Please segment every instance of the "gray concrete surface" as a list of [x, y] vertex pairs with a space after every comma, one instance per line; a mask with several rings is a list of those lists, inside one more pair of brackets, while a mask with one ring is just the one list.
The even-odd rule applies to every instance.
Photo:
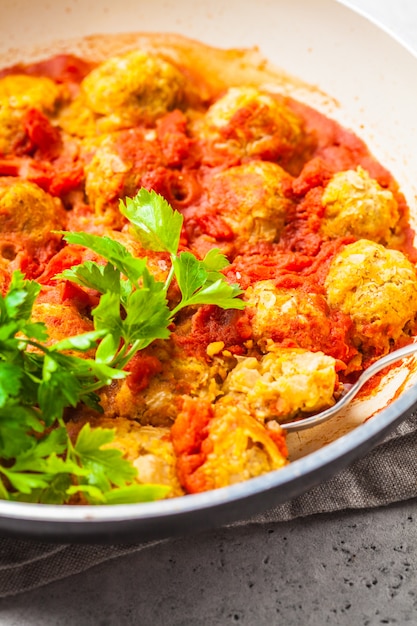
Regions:
[[[374, 510], [353, 511], [270, 525], [226, 529], [159, 544], [151, 549], [100, 565], [81, 574], [16, 597], [0, 601], [0, 626], [194, 626], [251, 625], [321, 626], [325, 625], [358, 626], [417, 624], [417, 500]], [[349, 4], [370, 14], [417, 50], [417, 0], [350, 0]]]
[[159, 544], [151, 549], [98, 566], [86, 572], [21, 596], [0, 601], [0, 624], [10, 626], [254, 626], [324, 626], [417, 625], [417, 500], [377, 509], [318, 516], [264, 526], [226, 529]]

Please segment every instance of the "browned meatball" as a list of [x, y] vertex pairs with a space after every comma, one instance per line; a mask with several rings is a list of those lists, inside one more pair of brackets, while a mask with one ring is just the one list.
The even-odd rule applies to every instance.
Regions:
[[0, 103], [0, 156], [12, 154], [16, 145], [24, 135], [23, 120], [24, 113], [20, 110], [14, 108], [7, 104]]
[[216, 379], [220, 366], [217, 362], [210, 364], [204, 358], [189, 357], [177, 352], [168, 344], [159, 344], [155, 342], [153, 346], [145, 352], [140, 353], [130, 365], [131, 373], [128, 379], [120, 382], [115, 382], [109, 387], [103, 390], [101, 397], [101, 402], [107, 415], [125, 417], [134, 419], [145, 425], [164, 426], [170, 425], [175, 419], [178, 411], [178, 400], [183, 394], [213, 401], [220, 393], [218, 384]]
[[335, 359], [320, 352], [315, 352], [299, 349], [288, 349], [270, 346], [272, 351], [258, 359], [254, 357], [241, 358], [235, 368], [231, 370], [222, 388], [224, 394], [219, 402], [226, 400], [247, 406], [251, 414], [261, 421], [275, 420], [282, 422], [304, 413], [315, 412], [334, 404], [334, 395], [336, 383], [336, 363]]
[[210, 407], [207, 402], [185, 397], [182, 409], [171, 431], [175, 451], [178, 457], [177, 468], [180, 481], [187, 491], [193, 493], [226, 486], [240, 482], [283, 467], [288, 463], [284, 437], [280, 425], [272, 421], [265, 426], [250, 414], [249, 410], [242, 405], [237, 406], [234, 401], [230, 402], [226, 399]]
[[299, 154], [305, 140], [301, 121], [289, 108], [286, 104], [270, 94], [253, 87], [243, 86], [230, 88], [225, 95], [215, 102], [208, 110], [204, 118], [196, 124], [196, 133], [205, 141], [224, 154], [245, 160], [255, 158], [265, 159], [278, 162], [285, 167], [289, 166], [293, 157]]
[[7, 105], [16, 110], [26, 110], [33, 107], [47, 113], [53, 113], [58, 103], [62, 100], [65, 95], [65, 89], [47, 77], [38, 77], [19, 74], [11, 74], [0, 79], [0, 106], [6, 106]]
[[60, 200], [48, 194], [35, 184], [24, 180], [6, 177], [0, 179], [0, 256], [12, 262], [18, 255], [26, 254], [31, 265], [37, 266], [40, 271], [43, 265], [57, 249], [62, 236], [52, 231], [58, 231], [65, 228], [66, 218], [65, 211]]
[[306, 350], [321, 350], [326, 353], [348, 362], [353, 356], [349, 347], [346, 336], [349, 325], [346, 319], [346, 326], [342, 325], [337, 333], [335, 327], [336, 322], [323, 294], [309, 293], [300, 289], [290, 288], [277, 288], [271, 280], [264, 280], [257, 283], [247, 289], [244, 298], [249, 303], [248, 311], [251, 316], [253, 338], [257, 346], [263, 351], [268, 351], [271, 343], [275, 342], [284, 346], [302, 348]]
[[358, 166], [357, 170], [348, 170], [335, 174], [326, 186], [322, 199], [325, 209], [321, 229], [323, 233], [331, 238], [341, 237], [351, 235], [363, 239], [368, 239], [385, 245], [389, 244], [399, 220], [399, 215], [397, 203], [391, 191], [382, 188], [376, 180], [372, 179], [366, 171]]
[[279, 165], [270, 162], [254, 160], [248, 163], [229, 168], [217, 174], [210, 180], [207, 192], [210, 205], [233, 232], [233, 246], [236, 252], [260, 242], [273, 242], [278, 240], [284, 224], [287, 211], [292, 205], [292, 201], [285, 197], [283, 181], [287, 178], [287, 174]]
[[350, 315], [354, 324], [354, 337], [357, 344], [365, 351], [374, 350], [378, 354], [389, 352], [390, 344], [411, 331], [417, 314], [417, 275], [415, 267], [401, 252], [384, 248], [382, 245], [366, 240], [360, 240], [346, 246], [333, 260], [325, 283], [329, 305]]
[[184, 491], [181, 487], [176, 472], [176, 458], [170, 436], [170, 428], [147, 426], [142, 426], [133, 420], [122, 418], [95, 417], [89, 416], [88, 420], [84, 418], [67, 422], [67, 428], [71, 437], [75, 438], [83, 425], [88, 421], [92, 428], [114, 429], [114, 440], [107, 445], [122, 452], [124, 458], [131, 462], [137, 471], [135, 482], [142, 484], [155, 484], [170, 487], [166, 497], [173, 497], [183, 495]]
[[[139, 123], [148, 124], [153, 122], [160, 116], [176, 107], [181, 101], [183, 94], [184, 78], [180, 71], [170, 63], [157, 56], [141, 50], [134, 50], [127, 53], [111, 57], [96, 67], [86, 76], [81, 85], [81, 98], [86, 107], [97, 116], [97, 128], [100, 133], [133, 126]], [[85, 118], [87, 132], [90, 122]], [[77, 134], [83, 134], [80, 128]]]
[[[88, 332], [93, 331], [94, 327], [92, 320], [82, 315], [75, 305], [69, 302], [63, 303], [59, 303], [42, 301], [42, 296], [39, 301], [34, 304], [32, 311], [32, 320], [36, 322], [43, 322], [46, 326], [49, 338], [48, 343], [53, 344], [69, 337]], [[84, 355], [94, 357], [94, 350]], [[84, 354], [77, 351], [73, 352], [78, 356]]]

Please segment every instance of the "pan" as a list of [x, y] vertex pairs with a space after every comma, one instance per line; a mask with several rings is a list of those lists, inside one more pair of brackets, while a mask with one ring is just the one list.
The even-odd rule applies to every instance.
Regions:
[[[191, 4], [188, 0], [120, 0], [116, 3], [100, 0], [90, 4], [60, 0], [50, 3], [40, 0], [3, 0], [0, 45], [0, 66], [40, 59], [65, 51], [87, 54], [105, 52], [110, 41], [132, 41], [132, 33], [171, 33], [186, 36], [220, 48], [255, 49], [257, 55], [287, 77], [294, 97], [317, 108], [353, 130], [365, 141], [373, 154], [390, 170], [401, 186], [410, 207], [412, 227], [416, 227], [417, 120], [415, 114], [417, 95], [417, 61], [412, 52], [374, 24], [336, 0], [243, 0], [197, 0]], [[231, 486], [204, 493], [155, 502], [109, 506], [55, 506], [0, 501], [0, 532], [51, 541], [134, 541], [161, 538], [214, 527], [242, 519], [295, 497], [328, 478], [369, 451], [406, 417], [410, 415], [417, 402], [417, 361], [411, 358], [392, 369], [369, 396], [363, 395], [347, 409], [327, 423], [306, 431], [288, 434], [288, 446], [292, 463], [280, 470]]]

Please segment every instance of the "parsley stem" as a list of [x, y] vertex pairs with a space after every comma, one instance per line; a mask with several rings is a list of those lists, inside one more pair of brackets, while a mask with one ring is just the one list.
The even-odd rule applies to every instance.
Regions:
[[87, 396], [90, 394], [107, 386], [107, 383], [102, 381], [97, 381], [97, 382], [87, 386], [83, 386], [82, 391], [82, 395], [80, 399], [82, 402], [82, 396]]
[[127, 363], [130, 359], [130, 358], [126, 359], [126, 355], [129, 351], [129, 344], [125, 341], [122, 346], [109, 365], [113, 368], [123, 369], [123, 368]]
[[136, 353], [142, 346], [142, 339], [138, 339], [133, 344], [132, 343], [129, 350], [127, 344], [125, 344], [113, 362], [111, 367], [116, 367], [116, 365], [119, 369], [123, 369], [126, 366]]
[[49, 348], [46, 346], [38, 343], [32, 340], [19, 337], [19, 342], [29, 345], [38, 349], [44, 353], [47, 354], [50, 352]]
[[72, 460], [77, 457], [77, 455], [71, 440], [70, 436], [66, 427], [64, 419], [60, 416], [57, 420], [59, 424], [60, 427], [65, 431], [66, 435], [66, 456], [70, 458]]
[[177, 306], [171, 311], [171, 319], [174, 319], [175, 315], [182, 309], [186, 306], [187, 306], [187, 302], [183, 300], [181, 300]]
[[175, 269], [174, 262], [177, 257], [173, 254], [170, 255], [171, 261], [171, 267], [169, 271], [168, 275], [165, 281], [164, 291], [166, 294], [168, 290], [173, 278], [175, 273]]
[[[4, 485], [3, 481], [0, 477], [0, 499], [7, 500], [9, 499], [9, 494], [7, 490]], [[3, 469], [0, 465], [0, 472], [4, 473], [3, 472]]]

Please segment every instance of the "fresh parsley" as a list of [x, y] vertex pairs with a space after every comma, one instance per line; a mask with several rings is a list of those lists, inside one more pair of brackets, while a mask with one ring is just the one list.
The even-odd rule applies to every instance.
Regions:
[[[100, 304], [92, 311], [95, 329], [111, 331], [97, 349], [96, 360], [123, 369], [138, 350], [142, 350], [156, 339], [167, 339], [170, 333], [169, 328], [177, 313], [187, 306], [214, 304], [225, 309], [243, 309], [245, 305], [238, 297], [242, 292], [237, 284], [228, 284], [221, 271], [229, 264], [226, 258], [219, 250], [211, 250], [202, 261], [188, 251], [178, 252], [183, 219], [181, 214], [173, 210], [166, 200], [154, 191], [148, 191], [142, 188], [135, 197], [120, 201], [120, 211], [129, 221], [137, 238], [145, 249], [170, 254], [171, 267], [165, 282], [155, 280], [148, 270], [146, 259], [134, 258], [123, 245], [109, 238], [79, 232], [63, 234], [67, 243], [81, 245], [91, 250], [106, 261], [105, 265], [92, 260], [66, 270], [59, 276], [85, 287], [94, 289], [101, 294]], [[175, 278], [181, 293], [181, 301], [171, 310], [167, 298], [169, 286]]]
[[[93, 428], [87, 422], [72, 442], [65, 424], [65, 411], [82, 403], [97, 411], [101, 411], [97, 390], [128, 375], [124, 369], [134, 355], [157, 339], [167, 339], [176, 314], [185, 307], [213, 303], [222, 308], [243, 309], [244, 303], [238, 297], [242, 292], [237, 285], [229, 285], [221, 271], [229, 262], [218, 250], [211, 250], [202, 261], [188, 251], [178, 252], [183, 218], [158, 194], [141, 189], [135, 198], [120, 203], [120, 210], [130, 222], [144, 249], [170, 254], [171, 266], [165, 281], [158, 280], [152, 275], [144, 258], [136, 258], [120, 243], [112, 239], [81, 232], [63, 233], [66, 242], [83, 246], [95, 252], [101, 262], [88, 261], [64, 271], [54, 278], [68, 280], [101, 294], [99, 303], [92, 312], [94, 331], [71, 337], [50, 345], [46, 324], [32, 321], [32, 310], [41, 288], [37, 281], [26, 280], [20, 272], [14, 272], [7, 294], [0, 296], [0, 498], [45, 503], [61, 504], [78, 497], [91, 504], [113, 504], [152, 500], [168, 495], [169, 486], [140, 484], [136, 481], [137, 471], [112, 444], [115, 434], [113, 429]], [[171, 309], [166, 292], [175, 279], [181, 294], [180, 301]], [[82, 354], [94, 349], [94, 359]]]

